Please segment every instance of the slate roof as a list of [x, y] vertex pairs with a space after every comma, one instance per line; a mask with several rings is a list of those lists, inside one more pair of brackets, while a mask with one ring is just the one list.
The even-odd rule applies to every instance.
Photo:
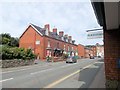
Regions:
[[[40, 27], [33, 24], [30, 25], [34, 26], [41, 34], [45, 35], [45, 29]], [[49, 37], [54, 37], [52, 38], [60, 39], [61, 40], [60, 36], [56, 33], [54, 32], [50, 32], [49, 35]]]
[[41, 34], [45, 35], [45, 29], [40, 27], [33, 24], [30, 25], [34, 26]]
[[[45, 30], [46, 32], [45, 28], [42, 28], [36, 25], [32, 24], [31, 25], [35, 28], [43, 35], [45, 35]], [[54, 39], [62, 40], [62, 39], [57, 33], [53, 32], [49, 32], [49, 37], [56, 38]], [[66, 43], [67, 39], [66, 41], [67, 37], [63, 36], [63, 41], [65, 41]]]

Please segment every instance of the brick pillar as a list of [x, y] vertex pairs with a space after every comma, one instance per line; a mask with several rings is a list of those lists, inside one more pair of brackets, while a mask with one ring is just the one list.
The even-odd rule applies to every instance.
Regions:
[[104, 44], [105, 50], [104, 48], [105, 52], [104, 50], [105, 58], [105, 67], [106, 81], [106, 87], [109, 88], [117, 88], [118, 86], [118, 84], [120, 80], [120, 69], [118, 69], [117, 65], [117, 61], [119, 57], [120, 59], [120, 30], [105, 30], [104, 33]]

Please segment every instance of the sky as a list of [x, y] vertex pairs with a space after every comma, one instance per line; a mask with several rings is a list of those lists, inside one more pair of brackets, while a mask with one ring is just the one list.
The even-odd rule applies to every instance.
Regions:
[[94, 29], [97, 28], [101, 28], [97, 22], [96, 15], [95, 17], [94, 11], [92, 7], [91, 2], [88, 0], [76, 2], [71, 1], [63, 2], [51, 2], [45, 1], [47, 2], [37, 1], [26, 1], [20, 0], [22, 1], [17, 2], [13, 0], [12, 2], [7, 1], [0, 4], [0, 13], [2, 17], [0, 21], [2, 22], [0, 22], [2, 33], [10, 33], [11, 36], [16, 37], [20, 37], [30, 23], [37, 25], [41, 27], [44, 27], [45, 24], [50, 24], [51, 30], [52, 32], [52, 28], [56, 27], [58, 29], [58, 33], [60, 31], [64, 31], [64, 34], [67, 34], [71, 36], [76, 42], [76, 44], [90, 45], [94, 45], [97, 43], [103, 44], [103, 40], [102, 38], [96, 39], [87, 39], [87, 34], [86, 30]]

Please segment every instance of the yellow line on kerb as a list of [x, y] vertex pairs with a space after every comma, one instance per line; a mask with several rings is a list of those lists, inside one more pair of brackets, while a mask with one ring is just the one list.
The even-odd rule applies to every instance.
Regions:
[[87, 68], [91, 66], [92, 65], [89, 65], [84, 67], [80, 70], [78, 70], [73, 73], [62, 78], [52, 83], [47, 86], [43, 87], [46, 88], [51, 88], [56, 85], [68, 78], [78, 73], [82, 70]]

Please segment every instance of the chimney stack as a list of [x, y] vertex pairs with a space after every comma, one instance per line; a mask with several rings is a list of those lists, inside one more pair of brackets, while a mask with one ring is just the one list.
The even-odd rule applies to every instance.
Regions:
[[53, 32], [56, 33], [57, 33], [57, 28], [53, 28]]
[[72, 40], [72, 36], [69, 36], [69, 39]]
[[68, 38], [68, 34], [65, 34], [65, 37]]
[[60, 37], [63, 37], [64, 32], [62, 31], [60, 31], [59, 34]]
[[72, 43], [72, 36], [69, 36], [69, 43]]
[[75, 44], [75, 40], [72, 40], [72, 44]]
[[48, 24], [44, 25], [45, 31], [46, 29], [45, 34], [48, 35], [49, 35], [50, 30], [50, 26], [51, 25]]
[[49, 31], [50, 31], [50, 26], [51, 25], [47, 24], [43, 26], [45, 27], [44, 28]]

